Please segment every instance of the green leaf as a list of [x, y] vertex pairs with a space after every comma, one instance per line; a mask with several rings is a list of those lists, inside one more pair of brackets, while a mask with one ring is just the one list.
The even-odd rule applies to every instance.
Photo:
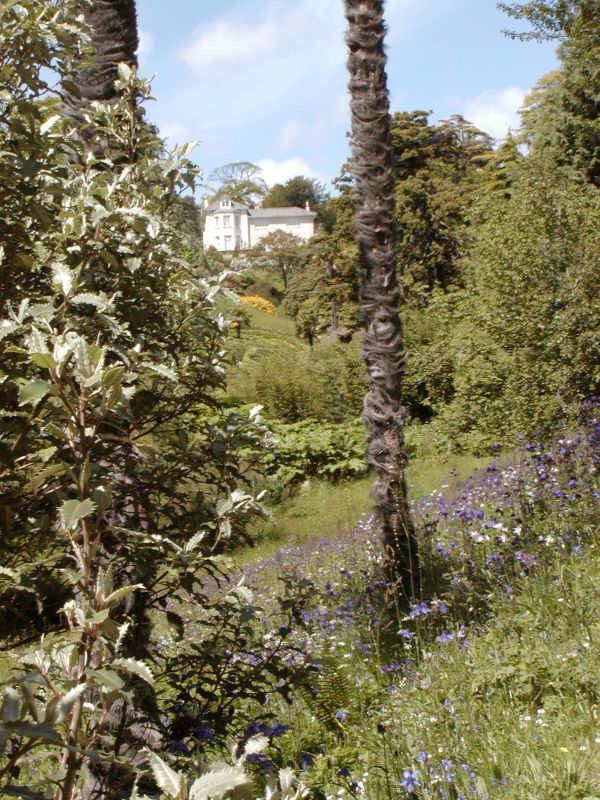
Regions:
[[19, 786], [10, 784], [3, 787], [3, 793], [8, 796], [24, 798], [26, 800], [46, 800], [46, 797], [42, 794], [24, 786]]
[[117, 70], [119, 78], [124, 82], [128, 82], [131, 78], [133, 71], [131, 67], [127, 64], [123, 62], [118, 64]]
[[54, 360], [53, 356], [49, 353], [30, 353], [30, 360], [37, 366], [47, 369], [53, 369], [57, 366], [57, 362]]
[[65, 295], [69, 295], [74, 285], [74, 274], [65, 264], [57, 263], [52, 266], [53, 276], [53, 282], [60, 290]]
[[55, 114], [48, 118], [40, 127], [40, 132], [43, 136], [45, 134], [55, 126], [57, 122], [61, 121], [61, 115]]
[[36, 492], [39, 488], [45, 484], [48, 479], [61, 475], [67, 472], [69, 468], [66, 464], [54, 464], [37, 471], [32, 479], [26, 483], [25, 488], [32, 491]]
[[153, 685], [154, 681], [154, 677], [149, 667], [144, 662], [129, 658], [119, 658], [112, 661], [114, 668], [121, 669], [135, 675], [148, 683], [148, 684]]
[[62, 506], [59, 512], [61, 521], [64, 527], [68, 530], [74, 529], [81, 520], [87, 517], [95, 511], [95, 505], [90, 498], [83, 501], [75, 500], [65, 501]]
[[249, 777], [239, 766], [225, 766], [219, 769], [214, 769], [197, 779], [190, 788], [189, 800], [219, 800], [228, 793], [237, 788], [252, 783]]
[[58, 702], [56, 706], [55, 717], [55, 723], [60, 723], [65, 719], [72, 709], [75, 703], [78, 699], [85, 691], [87, 687], [87, 684], [79, 684], [68, 691]]
[[145, 589], [144, 584], [136, 584], [122, 587], [109, 594], [103, 601], [106, 606], [114, 605], [124, 598], [140, 589]]
[[125, 367], [121, 365], [117, 365], [109, 368], [104, 371], [102, 378], [102, 382], [105, 387], [111, 387], [117, 385], [121, 381], [125, 371]]
[[163, 365], [155, 364], [148, 362], [143, 362], [141, 365], [162, 376], [167, 378], [172, 381], [177, 381], [177, 375], [175, 371]]
[[48, 742], [61, 743], [61, 738], [57, 732], [47, 723], [41, 723], [37, 724], [25, 722], [12, 722], [10, 723], [0, 723], [0, 730], [4, 730], [11, 734], [25, 737], [31, 739], [41, 739]]
[[13, 333], [19, 327], [17, 323], [10, 320], [3, 319], [5, 320], [0, 320], [0, 341]]
[[30, 405], [36, 406], [52, 389], [52, 384], [46, 381], [34, 380], [21, 386], [19, 392], [19, 406]]
[[1, 712], [2, 721], [9, 723], [19, 721], [21, 714], [21, 698], [17, 690], [12, 687], [7, 687], [4, 691]]
[[106, 669], [97, 669], [95, 670], [91, 670], [88, 674], [91, 681], [98, 685], [107, 689], [116, 691], [121, 690], [124, 686], [124, 682], [118, 674], [112, 670]]
[[72, 304], [84, 304], [93, 306], [100, 311], [104, 310], [110, 305], [107, 297], [98, 294], [90, 293], [79, 293], [70, 299]]
[[151, 766], [155, 781], [160, 789], [171, 798], [178, 798], [182, 788], [183, 782], [181, 776], [167, 765], [158, 755], [148, 750], [146, 752]]

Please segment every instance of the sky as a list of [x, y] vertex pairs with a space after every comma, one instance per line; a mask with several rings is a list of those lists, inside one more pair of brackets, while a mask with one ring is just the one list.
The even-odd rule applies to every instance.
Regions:
[[[214, 168], [233, 161], [249, 161], [259, 165], [269, 186], [302, 173], [330, 184], [349, 154], [349, 116], [346, 83], [343, 0], [137, 0], [141, 73], [153, 78], [153, 93], [157, 100], [148, 107], [148, 116], [170, 143], [198, 140], [193, 157], [207, 177]], [[388, 73], [391, 111], [431, 110], [434, 121], [459, 113], [499, 140], [518, 125], [517, 109], [540, 76], [557, 66], [554, 44], [521, 43], [503, 35], [502, 30], [515, 25], [496, 9], [495, 0], [386, 0]]]

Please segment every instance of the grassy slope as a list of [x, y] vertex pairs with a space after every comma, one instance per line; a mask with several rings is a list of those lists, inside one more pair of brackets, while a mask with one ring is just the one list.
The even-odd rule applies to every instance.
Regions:
[[[438, 519], [432, 528], [423, 527], [422, 556], [427, 573], [438, 578], [431, 592], [447, 601], [448, 609], [438, 611], [431, 593], [425, 611], [372, 618], [372, 587], [364, 581], [377, 554], [370, 531], [311, 543], [311, 547], [283, 549], [284, 560], [314, 583], [309, 631], [303, 635], [327, 667], [314, 692], [297, 697], [291, 714], [283, 708], [279, 712], [292, 729], [280, 743], [289, 761], [298, 763], [307, 752], [315, 759], [309, 780], [323, 788], [327, 798], [366, 797], [370, 800], [501, 800], [600, 800], [600, 533], [598, 457], [600, 425], [596, 424], [596, 451], [586, 450], [585, 437], [579, 434], [548, 458], [535, 453], [526, 464], [497, 465], [442, 497], [439, 491], [419, 505], [419, 519]], [[263, 575], [277, 566], [272, 559]]]
[[[236, 559], [240, 564], [269, 557], [284, 543], [289, 546], [304, 543], [316, 538], [334, 537], [350, 530], [371, 506], [370, 491], [373, 480], [371, 476], [356, 481], [345, 482], [335, 485], [325, 481], [314, 481], [304, 490], [271, 509], [272, 519], [255, 524], [253, 534], [258, 539], [256, 546], [244, 550]], [[430, 460], [416, 459], [410, 464], [407, 477], [411, 499], [416, 500], [435, 489], [444, 486], [457, 478], [464, 478], [487, 460], [468, 456], [455, 456], [435, 462]]]

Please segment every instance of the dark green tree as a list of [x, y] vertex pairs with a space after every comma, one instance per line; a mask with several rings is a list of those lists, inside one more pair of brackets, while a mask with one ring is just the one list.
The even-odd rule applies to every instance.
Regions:
[[[540, 152], [552, 159], [557, 167], [571, 169], [577, 179], [600, 185], [600, 6], [596, 0], [555, 0], [551, 2], [500, 3], [499, 7], [514, 18], [531, 22], [534, 31], [524, 34], [512, 33], [516, 38], [556, 39], [561, 42], [559, 52], [562, 69], [535, 92], [533, 109], [529, 108], [528, 132]], [[533, 116], [536, 125], [532, 126], [532, 109], [536, 112]]]
[[464, 237], [470, 207], [473, 201], [477, 172], [491, 155], [492, 139], [458, 114], [436, 126], [429, 123], [427, 111], [394, 113], [392, 120], [392, 142], [394, 155], [396, 208], [399, 231], [397, 246], [399, 267], [409, 304], [420, 307], [427, 305], [429, 293], [437, 286], [447, 290], [451, 284], [460, 282], [459, 260], [464, 250]]
[[321, 206], [329, 197], [325, 185], [316, 179], [303, 176], [296, 176], [283, 183], [274, 184], [263, 199], [262, 204], [263, 208], [293, 206], [303, 208], [308, 203], [313, 210]]

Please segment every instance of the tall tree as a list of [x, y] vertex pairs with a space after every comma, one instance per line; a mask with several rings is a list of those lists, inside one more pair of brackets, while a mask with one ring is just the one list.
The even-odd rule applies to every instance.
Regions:
[[361, 273], [360, 303], [366, 329], [363, 349], [370, 385], [364, 406], [364, 417], [369, 429], [367, 456], [377, 475], [373, 491], [385, 552], [385, 567], [388, 577], [409, 597], [415, 595], [419, 582], [418, 555], [414, 527], [409, 511], [405, 473], [407, 459], [403, 433], [405, 413], [400, 400], [404, 366], [403, 333], [399, 312], [400, 294], [396, 273], [394, 179], [384, 42], [385, 30], [382, 0], [345, 0], [346, 17], [348, 22], [347, 42], [349, 50], [348, 64], [352, 119], [352, 171], [355, 178], [357, 198], [356, 232]]
[[243, 161], [229, 163], [215, 169], [208, 178], [210, 196], [214, 200], [224, 197], [251, 207], [255, 207], [267, 193], [267, 186], [261, 174], [261, 168], [250, 162]]
[[329, 198], [325, 185], [316, 179], [299, 175], [288, 180], [284, 184], [280, 183], [274, 184], [262, 201], [262, 207], [278, 207], [295, 206], [304, 208], [307, 202], [314, 209], [319, 207]]
[[[546, 160], [554, 161], [556, 167], [570, 169], [576, 179], [600, 186], [600, 4], [595, 0], [534, 0], [530, 2], [499, 3], [499, 8], [514, 18], [532, 23], [533, 30], [528, 33], [508, 32], [513, 38], [542, 40], [555, 39], [560, 41], [559, 54], [562, 69], [557, 73], [551, 73], [545, 84], [537, 86], [529, 105], [528, 133], [531, 137], [532, 119], [535, 124], [533, 131], [537, 155], [542, 154]], [[531, 114], [532, 101], [535, 113]]]

